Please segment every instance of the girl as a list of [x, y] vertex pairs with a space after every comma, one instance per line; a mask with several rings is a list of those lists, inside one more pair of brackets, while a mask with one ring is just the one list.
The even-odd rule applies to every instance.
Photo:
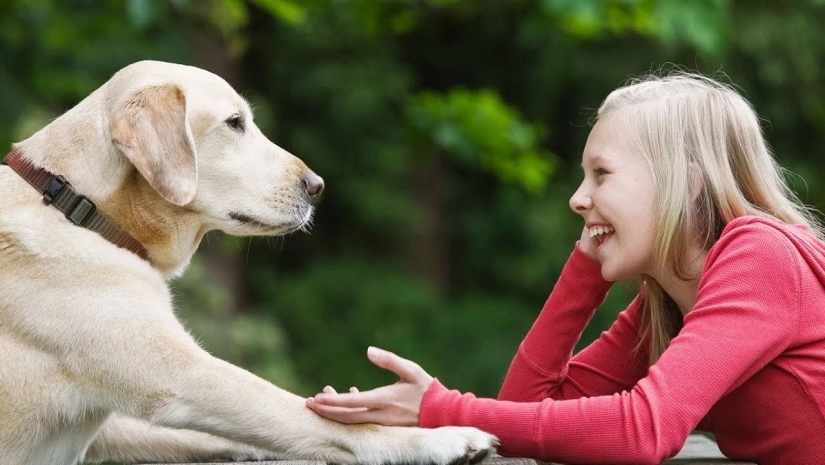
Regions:
[[[583, 153], [584, 180], [569, 202], [573, 211], [582, 217], [586, 226], [545, 306], [514, 357], [497, 401], [446, 389], [414, 363], [373, 347], [367, 353], [372, 362], [401, 376], [399, 383], [369, 391], [338, 394], [331, 388], [307, 400], [307, 406], [322, 416], [347, 423], [368, 422], [429, 427], [455, 425], [479, 427], [500, 437], [502, 453], [562, 462], [658, 463], [676, 454], [694, 429], [714, 433], [720, 449], [730, 458], [767, 464], [820, 463], [825, 455], [825, 274], [825, 245], [820, 225], [790, 191], [763, 138], [757, 116], [748, 102], [731, 88], [704, 76], [677, 74], [664, 77], [649, 76], [612, 92], [601, 106]], [[573, 346], [615, 280], [640, 279], [640, 292], [608, 331], [571, 359]]]

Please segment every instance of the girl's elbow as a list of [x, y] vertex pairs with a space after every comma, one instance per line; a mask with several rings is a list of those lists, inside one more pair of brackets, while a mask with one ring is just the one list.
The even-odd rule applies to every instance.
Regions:
[[648, 445], [648, 447], [641, 447], [637, 450], [635, 456], [627, 463], [649, 465], [658, 465], [678, 454], [681, 449], [682, 443], [678, 444], [673, 444], [669, 441], [660, 440]]

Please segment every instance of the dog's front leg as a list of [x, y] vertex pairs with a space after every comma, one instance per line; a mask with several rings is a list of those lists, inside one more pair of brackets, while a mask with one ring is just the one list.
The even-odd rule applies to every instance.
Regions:
[[185, 462], [195, 462], [221, 460], [241, 461], [250, 460], [264, 460], [277, 458], [274, 453], [197, 431], [166, 428], [155, 426], [139, 419], [113, 415], [103, 425], [87, 451], [85, 460], [90, 462], [115, 461], [130, 463]]
[[209, 355], [201, 350], [192, 342], [188, 347], [156, 345], [162, 338], [155, 338], [150, 353], [141, 355], [149, 363], [141, 365], [154, 367], [149, 378], [146, 372], [127, 374], [131, 381], [151, 378], [151, 384], [142, 385], [142, 394], [132, 401], [130, 415], [139, 416], [154, 424], [177, 429], [192, 429], [273, 451], [284, 458], [315, 459], [342, 464], [358, 462], [367, 465], [394, 463], [429, 463], [439, 465], [464, 462], [480, 458], [492, 449], [495, 441], [494, 437], [473, 428], [452, 428], [428, 429], [393, 427], [381, 427], [374, 425], [344, 425], [321, 418], [306, 408], [304, 399], [281, 389], [246, 371]]

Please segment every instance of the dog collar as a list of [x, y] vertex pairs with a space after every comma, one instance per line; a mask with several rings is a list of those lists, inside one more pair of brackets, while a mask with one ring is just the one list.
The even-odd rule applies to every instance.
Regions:
[[56, 175], [40, 167], [36, 167], [22, 157], [20, 152], [12, 150], [2, 162], [10, 167], [43, 195], [43, 202], [47, 205], [52, 205], [65, 214], [66, 218], [74, 224], [88, 229], [97, 233], [117, 246], [134, 253], [145, 260], [147, 256], [147, 252], [144, 246], [111, 220], [97, 210], [96, 205], [87, 197], [77, 192], [69, 182], [62, 176]]

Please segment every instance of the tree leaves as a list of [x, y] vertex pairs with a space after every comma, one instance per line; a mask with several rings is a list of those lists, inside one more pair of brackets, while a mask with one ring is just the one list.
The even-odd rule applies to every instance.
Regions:
[[450, 155], [453, 159], [469, 166], [479, 167], [493, 174], [504, 182], [512, 182], [531, 192], [539, 192], [545, 188], [553, 172], [555, 157], [551, 152], [541, 147], [546, 130], [539, 125], [523, 122], [517, 111], [503, 102], [498, 93], [490, 89], [475, 91], [457, 88], [444, 95], [431, 92], [424, 92], [412, 98], [408, 105], [407, 114], [413, 131], [426, 141], [423, 152], [429, 152], [426, 145], [430, 144]]
[[[580, 155], [588, 131], [587, 118], [609, 92], [627, 78], [669, 62], [727, 73], [766, 118], [765, 131], [780, 161], [806, 178], [790, 178], [809, 205], [825, 206], [820, 152], [825, 145], [825, 46], [823, 0], [767, 3], [720, 0], [345, 0], [127, 0], [119, 3], [88, 0], [6, 0], [0, 3], [0, 143], [7, 145], [32, 133], [91, 92], [124, 64], [148, 58], [200, 65], [217, 50], [202, 47], [202, 35], [210, 35], [229, 54], [239, 89], [255, 106], [259, 125], [278, 144], [303, 159], [327, 181], [311, 234], [273, 240], [238, 239], [235, 251], [246, 265], [248, 301], [242, 314], [223, 314], [227, 290], [213, 287], [198, 259], [178, 286], [183, 315], [208, 349], [239, 364], [308, 393], [327, 383], [368, 384], [383, 381], [362, 356], [367, 344], [382, 344], [416, 360], [455, 387], [493, 395], [518, 342], [537, 313], [580, 232], [580, 220], [566, 204], [581, 176]], [[427, 218], [434, 219], [449, 281], [439, 290], [415, 265]], [[633, 287], [618, 286], [581, 340], [593, 340], [628, 300]], [[445, 164], [437, 191], [427, 163], [435, 157]]]

